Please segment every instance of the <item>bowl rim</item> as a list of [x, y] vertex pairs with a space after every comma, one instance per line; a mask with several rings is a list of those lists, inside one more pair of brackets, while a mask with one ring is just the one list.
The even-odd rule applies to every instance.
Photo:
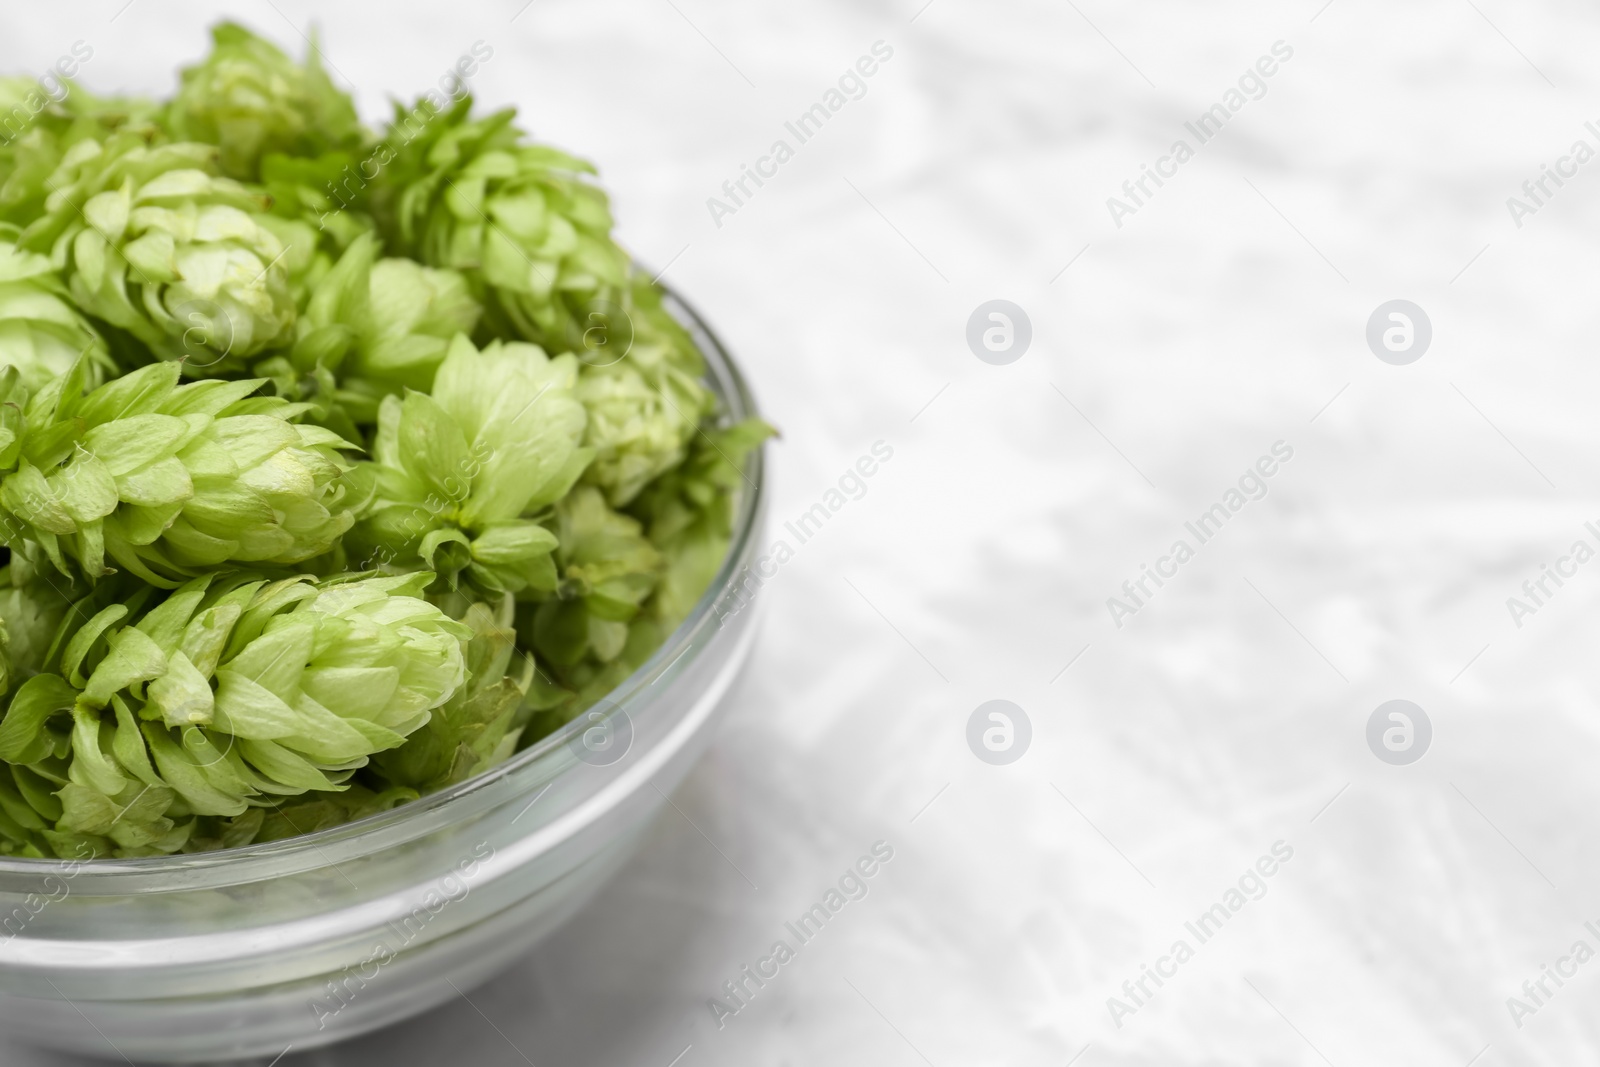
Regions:
[[[579, 716], [499, 765], [439, 791], [353, 821], [293, 837], [214, 851], [143, 857], [86, 860], [0, 856], [0, 876], [42, 877], [72, 864], [76, 880], [100, 875], [145, 880], [178, 873], [191, 877], [202, 871], [215, 874], [290, 855], [324, 851], [331, 843], [343, 846], [381, 835], [406, 822], [420, 821], [538, 763], [568, 745], [590, 725]], [[690, 612], [645, 662], [602, 699], [626, 707], [631, 696], [652, 684], [680, 659], [692, 659], [698, 638], [719, 619], [714, 607], [739, 585], [750, 545], [757, 532], [768, 493], [764, 444], [751, 451], [741, 473], [748, 489], [738, 492], [730, 545], [715, 575]], [[723, 421], [759, 416], [759, 410], [746, 377], [715, 331], [674, 288], [657, 280], [664, 305], [697, 342], [706, 364], [704, 378], [721, 401]], [[548, 780], [572, 773], [573, 767], [565, 767]], [[399, 847], [401, 840], [372, 851]], [[325, 859], [313, 866], [331, 865], [336, 861]]]

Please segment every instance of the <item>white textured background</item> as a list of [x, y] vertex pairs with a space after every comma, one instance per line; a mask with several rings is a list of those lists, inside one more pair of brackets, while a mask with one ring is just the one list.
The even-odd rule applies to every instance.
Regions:
[[[599, 163], [628, 246], [701, 307], [743, 361], [776, 425], [774, 536], [879, 438], [895, 457], [768, 586], [763, 640], [715, 748], [618, 881], [540, 952], [464, 1004], [281, 1067], [320, 1065], [775, 1065], [1300, 1065], [1446, 1067], [1600, 1063], [1600, 963], [1590, 963], [1518, 1030], [1505, 1002], [1597, 920], [1597, 560], [1518, 630], [1504, 603], [1600, 516], [1595, 339], [1600, 160], [1518, 230], [1504, 201], [1600, 118], [1600, 16], [1576, 4], [1503, 0], [1222, 2], [891, 0], [748, 4], [676, 0], [333, 4], [105, 2], [8, 5], [0, 18], [3, 67], [39, 71], [79, 38], [93, 45], [88, 86], [167, 92], [221, 10], [298, 50], [311, 19], [369, 119], [429, 83], [479, 38], [496, 51], [475, 82], [482, 103], [518, 105], [535, 133]], [[719, 1032], [705, 1003], [878, 838], [896, 857], [758, 997]], [[1116, 630], [1104, 602], [1280, 438], [1295, 458], [1136, 618]], [[1256, 100], [1119, 231], [1104, 203], [1281, 38], [1295, 53]], [[895, 55], [848, 106], [720, 230], [704, 203], [880, 38]], [[1280, 838], [1295, 857], [1139, 1014], [1114, 1025], [1105, 1005]], [[1368, 314], [1396, 296], [1421, 303], [1434, 323], [1433, 348], [1408, 368], [1380, 364], [1362, 339]], [[962, 339], [968, 313], [994, 296], [1018, 302], [1033, 320], [1033, 347], [1010, 367], [979, 363]], [[1367, 715], [1394, 696], [1427, 708], [1436, 738], [1421, 763], [1391, 768], [1366, 749]], [[963, 740], [967, 716], [990, 698], [1015, 700], [1032, 718], [1033, 747], [1011, 767], [981, 764]], [[0, 1044], [5, 1064], [68, 1063]]]

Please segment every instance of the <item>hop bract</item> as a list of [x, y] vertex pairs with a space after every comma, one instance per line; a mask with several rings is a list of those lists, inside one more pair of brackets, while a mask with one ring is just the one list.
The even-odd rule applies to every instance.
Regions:
[[378, 394], [411, 388], [427, 393], [455, 335], [473, 332], [482, 310], [460, 272], [427, 267], [406, 258], [380, 258], [377, 240], [370, 234], [357, 238], [318, 285], [303, 316], [296, 352], [314, 348], [316, 361], [342, 367]]

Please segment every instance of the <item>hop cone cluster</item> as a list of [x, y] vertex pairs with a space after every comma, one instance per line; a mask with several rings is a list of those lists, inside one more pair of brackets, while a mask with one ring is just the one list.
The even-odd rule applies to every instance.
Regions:
[[[237, 24], [218, 26], [211, 55], [183, 71], [175, 98], [156, 102], [97, 96], [71, 84], [0, 146], [0, 855], [144, 856], [237, 847], [323, 830], [465, 781], [561, 726], [637, 671], [695, 605], [726, 555], [746, 456], [773, 432], [757, 420], [728, 426], [706, 382], [703, 357], [656, 287], [614, 242], [608, 201], [588, 163], [528, 138], [508, 110], [477, 118], [470, 99], [400, 109], [388, 130], [366, 129], [314, 54], [300, 62]], [[32, 79], [0, 79], [0, 102], [31, 91]]]

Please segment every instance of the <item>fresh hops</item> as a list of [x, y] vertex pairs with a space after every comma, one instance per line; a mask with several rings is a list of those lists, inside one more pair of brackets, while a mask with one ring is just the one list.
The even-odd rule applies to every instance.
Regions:
[[0, 364], [17, 368], [23, 385], [34, 392], [67, 373], [80, 356], [87, 356], [90, 381], [96, 385], [116, 372], [102, 338], [72, 304], [46, 257], [18, 249], [14, 243], [0, 238]]
[[656, 653], [722, 568], [746, 479], [744, 457], [770, 431], [757, 421], [726, 425], [695, 334], [612, 238], [612, 211], [589, 163], [530, 139], [508, 111], [475, 117], [460, 84], [401, 109], [385, 134], [365, 128], [313, 48], [304, 62], [236, 25], [222, 24], [171, 100], [101, 97], [73, 85], [0, 77], [0, 109], [12, 117], [0, 150], [0, 855], [140, 856], [230, 848], [295, 836], [375, 814], [477, 775], [541, 739], [614, 690]]
[[[0, 726], [0, 756], [51, 798], [9, 813], [28, 841], [54, 848], [89, 846], [96, 853], [133, 855], [174, 851], [186, 842], [198, 817], [238, 818], [252, 805], [309, 792], [342, 791], [351, 775], [375, 754], [400, 746], [466, 683], [465, 642], [474, 632], [419, 597], [428, 575], [313, 581], [303, 577], [274, 581], [238, 574], [219, 580], [204, 578], [185, 584], [147, 611], [148, 591], [102, 608], [58, 639], [53, 672], [35, 675], [19, 687]], [[8, 790], [0, 782], [0, 807]]]
[[612, 219], [606, 194], [590, 180], [592, 165], [551, 147], [527, 143], [508, 109], [480, 119], [469, 118], [470, 98], [431, 118], [415, 135], [402, 127], [407, 113], [398, 107], [394, 140], [405, 143], [373, 192], [374, 209], [392, 244], [426, 264], [463, 271], [476, 289], [497, 332], [538, 343], [551, 353], [582, 351], [584, 332], [590, 328], [589, 312], [619, 298], [628, 278], [628, 259], [611, 238]]
[[87, 363], [81, 359], [70, 373], [29, 397], [12, 367], [0, 372], [0, 533], [12, 550], [43, 554], [62, 574], [100, 578], [115, 564], [153, 585], [168, 587], [226, 564], [295, 564], [329, 550], [353, 523], [359, 483], [343, 477], [351, 465], [340, 452], [353, 447], [331, 431], [290, 421], [298, 410], [281, 398], [251, 397], [261, 382], [211, 380], [180, 385], [176, 363], [155, 363], [88, 392], [83, 387]]
[[584, 479], [602, 489], [613, 507], [628, 505], [649, 483], [683, 463], [702, 424], [716, 409], [715, 397], [701, 380], [704, 362], [687, 333], [662, 307], [660, 293], [648, 279], [634, 278], [627, 309], [622, 312], [626, 348], [617, 352], [617, 336], [608, 336], [602, 346], [586, 342], [578, 393], [589, 415], [585, 443], [595, 450], [595, 458]]
[[350, 98], [335, 87], [322, 66], [314, 42], [306, 64], [297, 64], [274, 45], [234, 23], [222, 23], [212, 30], [214, 49], [203, 62], [183, 71], [181, 88], [164, 116], [176, 139], [214, 144], [220, 148], [222, 172], [235, 179], [257, 180], [263, 157], [272, 152], [314, 156], [337, 149], [359, 147], [364, 137]]
[[45, 214], [25, 228], [18, 242], [25, 249], [48, 254], [79, 307], [136, 337], [159, 357], [185, 360], [193, 374], [225, 373], [242, 359], [290, 338], [296, 315], [283, 243], [262, 220], [268, 201], [233, 180], [216, 175], [220, 151], [214, 146], [190, 143], [149, 145], [143, 132], [131, 131], [73, 144], [51, 178]]
[[571, 354], [551, 359], [533, 344], [495, 342], [481, 351], [458, 335], [437, 372], [431, 395], [413, 391], [383, 399], [373, 448], [375, 499], [364, 519], [351, 534], [353, 560], [364, 558], [386, 565], [428, 568], [452, 586], [464, 581], [486, 594], [554, 591], [557, 578], [552, 556], [557, 536], [533, 517], [565, 496], [593, 457], [581, 444], [586, 415], [573, 394], [578, 365]]
[[[531, 687], [536, 670], [533, 657], [515, 649], [513, 596], [504, 593], [496, 602], [478, 601], [469, 603], [460, 621], [472, 634], [466, 645], [468, 680], [447, 702], [436, 709], [426, 725], [401, 746], [375, 757], [376, 773], [392, 787], [426, 791], [454, 784], [504, 761], [514, 753], [525, 719], [524, 698]], [[445, 599], [459, 603], [463, 598], [456, 596]]]

